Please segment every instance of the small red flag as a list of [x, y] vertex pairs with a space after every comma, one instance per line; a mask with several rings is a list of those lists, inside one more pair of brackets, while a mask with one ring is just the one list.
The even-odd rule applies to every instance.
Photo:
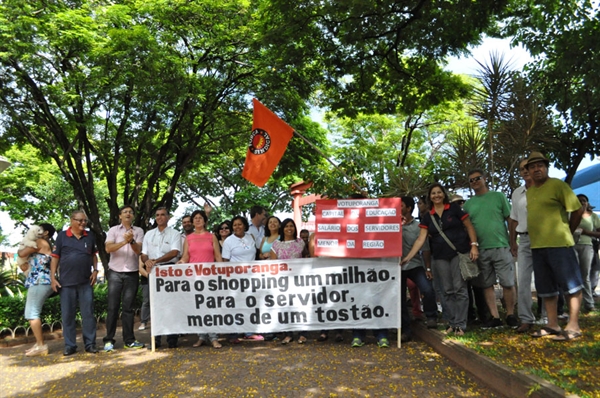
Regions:
[[287, 124], [257, 100], [253, 98], [253, 122], [251, 138], [242, 175], [247, 180], [260, 187], [264, 186], [269, 179], [284, 153], [290, 140], [293, 135], [294, 129]]

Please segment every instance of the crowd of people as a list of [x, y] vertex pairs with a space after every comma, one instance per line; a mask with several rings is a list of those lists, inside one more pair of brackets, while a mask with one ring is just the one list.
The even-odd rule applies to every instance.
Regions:
[[[510, 204], [505, 195], [488, 189], [486, 173], [480, 169], [470, 170], [468, 177], [473, 196], [464, 202], [461, 197], [451, 198], [441, 184], [432, 184], [427, 195], [418, 199], [418, 221], [413, 215], [415, 200], [411, 197], [401, 197], [403, 257], [400, 261], [401, 270], [402, 342], [412, 339], [410, 314], [422, 317], [428, 328], [438, 328], [440, 308], [446, 334], [464, 335], [469, 325], [477, 321], [486, 329], [507, 326], [519, 333], [530, 333], [533, 338], [545, 337], [560, 341], [574, 340], [582, 336], [578, 321], [580, 311], [594, 311], [594, 290], [598, 280], [598, 248], [594, 246], [600, 237], [600, 219], [591, 210], [588, 198], [583, 195], [576, 196], [565, 182], [548, 176], [549, 160], [539, 152], [534, 152], [519, 164], [524, 185], [514, 190]], [[119, 223], [106, 233], [105, 247], [110, 256], [107, 275], [108, 301], [103, 351], [109, 352], [115, 350], [117, 322], [121, 316], [123, 348], [140, 350], [145, 345], [136, 339], [134, 329], [134, 309], [137, 292], [141, 287], [143, 300], [139, 330], [145, 330], [150, 322], [148, 275], [155, 266], [180, 263], [247, 262], [258, 260], [303, 258], [314, 256], [314, 235], [305, 230], [299, 231], [293, 220], [269, 216], [262, 206], [254, 206], [250, 211], [250, 221], [240, 215], [218, 223], [213, 231], [209, 229], [210, 206], [195, 211], [181, 219], [183, 234], [168, 226], [170, 215], [168, 209], [159, 206], [155, 213], [155, 227], [144, 234], [142, 229], [132, 225], [135, 216], [133, 206], [125, 205], [119, 209]], [[27, 298], [25, 313], [36, 339], [35, 345], [25, 352], [27, 356], [46, 355], [49, 349], [43, 340], [40, 314], [44, 301], [52, 294], [60, 292], [65, 357], [76, 353], [75, 316], [78, 305], [81, 312], [84, 350], [96, 354], [96, 322], [93, 309], [93, 288], [98, 274], [96, 236], [85, 227], [88, 221], [85, 212], [76, 211], [71, 214], [69, 228], [59, 232], [53, 248], [51, 242], [56, 230], [49, 224], [40, 224], [44, 235], [37, 241], [37, 248], [24, 248], [17, 253], [21, 257], [28, 257]], [[307, 332], [300, 330], [296, 333], [228, 335], [227, 340], [232, 344], [240, 343], [240, 337], [253, 340], [280, 340], [281, 344], [289, 344], [295, 339], [300, 345], [307, 341]], [[459, 254], [465, 254], [478, 264], [479, 274], [475, 279], [465, 280], [461, 274]], [[535, 278], [535, 290], [546, 321], [540, 328], [536, 327], [531, 286], [532, 274]], [[194, 347], [208, 344], [217, 349], [222, 347], [218, 334], [199, 331]], [[501, 287], [506, 317], [501, 321], [494, 287], [498, 283]], [[568, 306], [568, 319], [564, 328], [559, 324], [560, 296]], [[353, 330], [352, 347], [364, 346], [366, 330]], [[374, 330], [379, 347], [390, 347], [386, 330]], [[177, 348], [178, 334], [166, 336], [168, 348]], [[322, 330], [317, 341], [327, 340], [328, 331]], [[155, 347], [161, 347], [162, 336], [155, 336]], [[410, 292], [412, 311], [408, 309], [407, 288]], [[336, 341], [343, 341], [342, 334], [337, 332]]]

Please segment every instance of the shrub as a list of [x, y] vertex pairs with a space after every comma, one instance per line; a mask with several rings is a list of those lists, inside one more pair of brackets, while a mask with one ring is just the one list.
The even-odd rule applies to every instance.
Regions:
[[[24, 317], [24, 311], [26, 300], [26, 293], [22, 296], [0, 296], [0, 330], [5, 329], [14, 329], [20, 326], [24, 327], [28, 327], [28, 322]], [[94, 313], [97, 319], [102, 320], [106, 319], [108, 304], [107, 295], [108, 293], [107, 284], [97, 284], [94, 288]], [[43, 323], [51, 325], [55, 322], [60, 322], [61, 318], [60, 297], [57, 295], [46, 300], [43, 307], [41, 317]], [[141, 288], [137, 293], [136, 297], [135, 308], [140, 308], [142, 301]], [[76, 319], [80, 320], [81, 317], [79, 310], [76, 315]]]
[[27, 327], [28, 323], [24, 316], [25, 301], [24, 297], [14, 296], [7, 296], [9, 295], [0, 297], [0, 330], [8, 328], [11, 329], [21, 326]]

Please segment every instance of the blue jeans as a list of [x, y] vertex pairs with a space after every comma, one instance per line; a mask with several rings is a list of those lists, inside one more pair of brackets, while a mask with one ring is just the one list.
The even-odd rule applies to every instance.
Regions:
[[557, 248], [544, 248], [532, 249], [532, 256], [536, 290], [539, 297], [550, 297], [559, 295], [561, 292], [565, 294], [571, 295], [576, 293], [583, 288], [583, 281], [578, 261], [576, 256], [575, 251], [572, 247], [561, 247]]
[[401, 306], [402, 333], [411, 333], [410, 324], [410, 312], [406, 306], [407, 300], [406, 294], [407, 288], [407, 279], [412, 280], [417, 286], [423, 298], [422, 299], [424, 312], [427, 319], [433, 319], [437, 320], [437, 308], [435, 292], [431, 281], [427, 279], [425, 269], [422, 267], [417, 267], [415, 268], [401, 271]]
[[60, 293], [60, 300], [61, 304], [63, 336], [64, 337], [65, 347], [72, 348], [76, 348], [76, 323], [75, 321], [77, 306], [78, 301], [82, 319], [82, 331], [85, 348], [87, 349], [94, 345], [96, 340], [96, 319], [94, 315], [93, 288], [89, 283], [86, 283], [73, 286], [62, 286]]
[[120, 307], [122, 307], [121, 315], [123, 340], [125, 344], [130, 344], [134, 342], [135, 338], [133, 330], [134, 322], [134, 307], [139, 281], [139, 275], [137, 271], [133, 272], [116, 272], [109, 269], [108, 278], [108, 303], [106, 323], [107, 334], [103, 339], [104, 343], [110, 342], [115, 345], [114, 337], [116, 330]]
[[[367, 333], [367, 329], [353, 329], [352, 331], [352, 335], [353, 339], [355, 338], [359, 338], [364, 341], [366, 338]], [[388, 338], [388, 329], [373, 329], [372, 331], [374, 336], [375, 336], [378, 341], [382, 339], [383, 338]]]

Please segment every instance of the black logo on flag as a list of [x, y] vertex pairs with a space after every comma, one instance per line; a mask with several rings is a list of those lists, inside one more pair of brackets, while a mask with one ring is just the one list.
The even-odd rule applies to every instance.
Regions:
[[265, 153], [269, 150], [271, 143], [271, 139], [269, 135], [265, 130], [260, 129], [256, 129], [252, 131], [250, 139], [250, 143], [249, 148], [250, 152], [256, 155], [260, 155]]

